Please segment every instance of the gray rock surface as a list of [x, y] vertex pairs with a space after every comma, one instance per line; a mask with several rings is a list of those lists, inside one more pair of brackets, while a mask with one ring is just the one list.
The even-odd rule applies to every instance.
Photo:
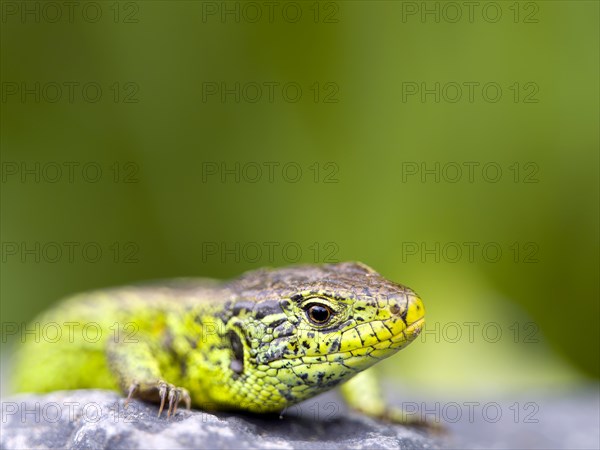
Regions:
[[157, 418], [157, 407], [135, 400], [125, 409], [122, 397], [114, 392], [98, 390], [56, 391], [46, 395], [16, 395], [3, 400], [0, 446], [5, 449], [41, 448], [103, 449], [126, 448], [170, 449], [187, 448], [212, 448], [325, 449], [351, 448], [396, 449], [427, 449], [440, 447], [440, 442], [420, 430], [380, 422], [342, 409], [334, 396], [322, 396], [292, 408], [281, 417], [240, 414], [212, 413], [180, 410], [172, 419]]
[[437, 399], [423, 402], [424, 393], [405, 392], [401, 394], [389, 389], [390, 403], [407, 408], [417, 408], [422, 417], [442, 422], [448, 431], [442, 436], [430, 436], [422, 430], [384, 423], [346, 410], [344, 404], [334, 392], [324, 394], [285, 411], [282, 419], [277, 415], [228, 414], [181, 410], [169, 420], [157, 417], [157, 407], [134, 400], [125, 411], [122, 396], [110, 391], [90, 390], [56, 392], [45, 395], [16, 395], [3, 399], [0, 444], [1, 448], [11, 449], [36, 448], [113, 449], [130, 448], [199, 448], [336, 449], [340, 448], [407, 449], [451, 448], [458, 449], [600, 449], [600, 392], [597, 383], [570, 390], [526, 392], [508, 397]]

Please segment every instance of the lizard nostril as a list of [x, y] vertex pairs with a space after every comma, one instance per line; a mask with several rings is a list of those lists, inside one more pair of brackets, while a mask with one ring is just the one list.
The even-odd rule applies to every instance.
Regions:
[[395, 302], [390, 305], [390, 312], [395, 315], [397, 315], [399, 314], [401, 309], [399, 305]]

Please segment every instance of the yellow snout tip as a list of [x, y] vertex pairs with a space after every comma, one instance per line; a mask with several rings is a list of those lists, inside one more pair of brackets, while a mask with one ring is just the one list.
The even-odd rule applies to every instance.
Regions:
[[407, 325], [406, 334], [408, 339], [414, 339], [419, 335], [425, 323], [425, 309], [422, 300], [417, 296], [410, 296], [408, 304], [408, 308], [405, 320]]

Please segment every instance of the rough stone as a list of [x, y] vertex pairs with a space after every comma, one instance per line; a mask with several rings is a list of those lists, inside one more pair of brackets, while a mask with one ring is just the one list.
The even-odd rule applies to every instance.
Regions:
[[122, 397], [115, 392], [98, 390], [80, 390], [76, 391], [59, 391], [44, 395], [22, 394], [7, 398], [2, 404], [2, 430], [0, 444], [3, 449], [40, 448], [103, 449], [123, 448], [166, 449], [192, 448], [209, 449], [217, 448], [316, 449], [364, 448], [379, 449], [429, 449], [441, 447], [438, 441], [421, 430], [381, 422], [343, 409], [334, 397], [322, 396], [286, 411], [281, 418], [277, 415], [260, 416], [247, 414], [211, 413], [196, 410], [188, 411], [180, 409], [176, 415], [167, 420], [166, 416], [157, 417], [157, 407], [143, 402], [134, 401], [125, 409]]
[[406, 391], [400, 395], [391, 388], [387, 390], [392, 404], [417, 409], [429, 419], [433, 416], [443, 422], [447, 432], [443, 435], [431, 435], [422, 430], [385, 423], [348, 410], [333, 391], [302, 403], [284, 412], [282, 419], [277, 415], [266, 416], [237, 413], [210, 413], [197, 410], [181, 410], [169, 420], [164, 416], [158, 419], [156, 406], [134, 400], [125, 410], [122, 396], [110, 391], [94, 390], [64, 391], [41, 395], [22, 394], [8, 397], [2, 402], [2, 413], [0, 447], [4, 449], [45, 448], [101, 449], [144, 448], [158, 449], [203, 448], [244, 449], [255, 448], [278, 449], [339, 449], [343, 448], [392, 449], [431, 449], [435, 448], [468, 449], [600, 449], [600, 389], [597, 384], [563, 391], [532, 391], [508, 397], [467, 399], [462, 398], [421, 401], [423, 394]]

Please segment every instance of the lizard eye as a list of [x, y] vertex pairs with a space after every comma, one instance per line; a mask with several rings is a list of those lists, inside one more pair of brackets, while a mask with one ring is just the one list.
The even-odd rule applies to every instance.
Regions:
[[313, 304], [315, 303], [307, 305], [306, 311], [309, 321], [317, 325], [323, 325], [327, 323], [331, 318], [332, 314], [332, 310], [328, 307], [324, 305], [320, 304]]

